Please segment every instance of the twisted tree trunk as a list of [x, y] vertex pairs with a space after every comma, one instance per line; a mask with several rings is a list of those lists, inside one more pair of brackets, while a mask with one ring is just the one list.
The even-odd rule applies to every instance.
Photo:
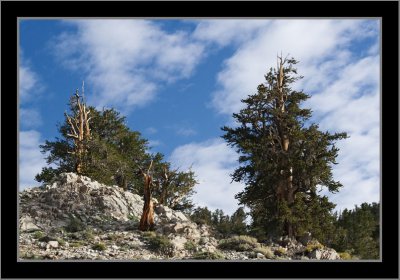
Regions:
[[141, 217], [139, 226], [139, 230], [144, 231], [152, 230], [154, 227], [154, 212], [153, 207], [154, 207], [152, 199], [152, 191], [151, 187], [152, 183], [152, 177], [150, 174], [150, 170], [152, 165], [152, 161], [146, 173], [142, 171], [142, 173], [144, 177], [144, 201], [143, 212]]
[[72, 105], [73, 107], [75, 102], [76, 110], [74, 113], [74, 116], [70, 117], [65, 111], [65, 115], [70, 128], [70, 133], [67, 134], [67, 137], [73, 139], [74, 145], [74, 151], [69, 152], [75, 156], [75, 173], [80, 174], [84, 173], [85, 157], [88, 151], [87, 147], [87, 143], [91, 136], [89, 123], [91, 118], [88, 117], [90, 110], [87, 109], [86, 104], [83, 103], [83, 97], [79, 96], [78, 91], [76, 91], [75, 96], [75, 101], [72, 101]]

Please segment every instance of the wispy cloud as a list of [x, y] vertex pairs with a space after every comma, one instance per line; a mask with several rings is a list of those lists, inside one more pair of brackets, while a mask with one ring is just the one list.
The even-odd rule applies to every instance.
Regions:
[[231, 183], [230, 173], [232, 173], [237, 165], [237, 154], [220, 139], [212, 139], [204, 142], [187, 144], [176, 148], [171, 154], [169, 159], [175, 167], [179, 167], [182, 171], [191, 166], [197, 177], [196, 178], [199, 182], [195, 189], [197, 192], [193, 198], [194, 202], [198, 205], [207, 207], [213, 210], [217, 209], [223, 209], [225, 213], [232, 214], [238, 207], [237, 200], [235, 200], [234, 195], [243, 189], [243, 185], [235, 182]]
[[176, 131], [177, 134], [183, 136], [192, 136], [197, 134], [197, 131], [192, 128], [184, 127], [186, 128], [182, 127], [180, 129], [179, 127]]
[[18, 70], [19, 70], [19, 119], [22, 129], [36, 128], [42, 124], [42, 119], [39, 111], [34, 104], [37, 99], [40, 98], [40, 93], [44, 90], [44, 85], [41, 81], [39, 75], [33, 70], [31, 65], [24, 55], [22, 51], [20, 51], [20, 62]]
[[149, 134], [155, 134], [159, 131], [155, 128], [153, 127], [149, 127], [145, 129], [145, 132]]
[[257, 34], [257, 32], [268, 26], [272, 22], [264, 19], [257, 20], [235, 19], [217, 19], [213, 20], [200, 20], [194, 32], [193, 37], [201, 41], [209, 43], [214, 43], [220, 46], [225, 46], [229, 45], [233, 43], [242, 43], [250, 39]]
[[20, 51], [19, 69], [19, 99], [20, 105], [25, 103], [31, 101], [35, 100], [43, 90], [44, 86], [40, 79], [38, 74], [32, 69], [32, 66], [25, 56], [24, 56], [22, 51]]
[[41, 143], [41, 136], [39, 132], [34, 130], [28, 130], [19, 132], [19, 189], [20, 191], [28, 187], [39, 186], [38, 182], [34, 181], [34, 177], [41, 171], [42, 167], [46, 165], [44, 157], [41, 153], [38, 147]]
[[40, 113], [35, 109], [30, 109], [20, 108], [19, 113], [19, 119], [21, 126], [22, 129], [25, 129], [36, 128], [42, 125], [42, 118]]
[[162, 142], [159, 140], [149, 140], [148, 144], [150, 148], [155, 147], [162, 145]]
[[87, 79], [93, 88], [92, 95], [88, 97], [91, 103], [100, 107], [105, 105], [115, 107], [125, 111], [148, 103], [155, 98], [160, 85], [189, 77], [202, 56], [203, 50], [202, 45], [191, 41], [187, 33], [179, 31], [172, 33], [162, 30], [160, 26], [151, 21], [141, 20], [79, 20], [72, 21], [72, 25], [77, 28], [75, 32], [61, 34], [54, 43], [54, 51], [65, 66], [71, 69], [83, 71], [87, 75]]

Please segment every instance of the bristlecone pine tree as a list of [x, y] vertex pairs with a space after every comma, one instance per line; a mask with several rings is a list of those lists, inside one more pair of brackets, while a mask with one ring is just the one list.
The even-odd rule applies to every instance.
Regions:
[[327, 196], [318, 196], [318, 188], [325, 186], [331, 192], [337, 192], [342, 185], [338, 182], [333, 180], [330, 164], [334, 164], [339, 150], [334, 145], [335, 140], [346, 138], [347, 133], [338, 133], [320, 132], [318, 125], [307, 123], [311, 116], [311, 109], [301, 109], [300, 104], [310, 97], [303, 92], [294, 90], [289, 86], [302, 77], [297, 75], [297, 71], [293, 66], [298, 63], [295, 59], [283, 59], [279, 56], [277, 69], [271, 69], [265, 76], [266, 83], [261, 84], [257, 87], [258, 92], [243, 100], [245, 107], [238, 113], [232, 114], [239, 126], [232, 128], [226, 126], [221, 129], [226, 132], [223, 137], [230, 146], [237, 148], [240, 166], [231, 174], [234, 181], [246, 183], [245, 189], [236, 195], [241, 204], [248, 206], [253, 220], [252, 228], [273, 235], [287, 235], [293, 237], [307, 231], [316, 234], [332, 228], [333, 222], [331, 212], [335, 205], [327, 200]]

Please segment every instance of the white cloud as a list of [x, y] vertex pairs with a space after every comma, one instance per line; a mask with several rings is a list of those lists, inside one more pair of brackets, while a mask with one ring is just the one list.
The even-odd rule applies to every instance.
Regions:
[[19, 134], [19, 189], [20, 191], [28, 187], [38, 186], [40, 184], [38, 182], [34, 181], [34, 177], [41, 171], [42, 167], [46, 166], [46, 162], [43, 155], [40, 151], [38, 146], [41, 144], [41, 136], [39, 132], [34, 130], [29, 130], [25, 131], [20, 131]]
[[179, 167], [182, 171], [191, 166], [197, 177], [196, 177], [199, 182], [195, 189], [197, 192], [194, 196], [194, 201], [197, 205], [206, 206], [211, 210], [222, 209], [226, 213], [231, 215], [238, 207], [238, 201], [234, 198], [235, 194], [241, 191], [244, 187], [239, 183], [231, 182], [230, 175], [237, 166], [237, 154], [220, 139], [212, 139], [204, 142], [187, 144], [176, 148], [172, 153], [169, 159], [175, 167]]
[[19, 81], [20, 95], [20, 99], [21, 103], [26, 102], [29, 98], [30, 97], [28, 94], [30, 90], [34, 88], [34, 87], [37, 83], [37, 79], [36, 74], [28, 67], [20, 65], [19, 70]]
[[148, 144], [150, 148], [151, 147], [156, 147], [162, 145], [162, 142], [158, 140], [149, 140]]
[[19, 111], [19, 120], [21, 125], [23, 129], [28, 128], [35, 128], [41, 125], [42, 123], [42, 118], [40, 114], [37, 110], [33, 109], [29, 109], [21, 108]]
[[213, 20], [200, 20], [194, 32], [193, 37], [199, 40], [217, 44], [220, 46], [226, 46], [233, 43], [241, 43], [246, 41], [253, 37], [258, 30], [264, 28], [270, 24], [270, 20], [261, 19], [257, 20], [237, 19], [217, 19]]
[[[42, 119], [40, 114], [38, 110], [33, 107], [33, 102], [37, 100], [44, 87], [43, 83], [41, 82], [38, 74], [32, 70], [32, 68], [29, 62], [23, 55], [22, 49], [20, 51], [20, 62], [18, 72], [19, 70], [19, 104], [20, 108], [19, 113], [19, 119], [20, 123], [23, 128], [34, 128], [40, 126], [42, 123]], [[30, 109], [26, 107], [30, 105]], [[30, 104], [28, 105], [28, 101]]]
[[168, 33], [152, 22], [143, 20], [81, 20], [71, 22], [77, 28], [76, 32], [63, 34], [58, 37], [54, 45], [55, 52], [65, 66], [71, 69], [83, 71], [87, 77], [88, 82], [93, 88], [89, 101], [99, 107], [106, 105], [118, 108], [122, 110], [128, 110], [148, 103], [155, 98], [160, 85], [180, 79], [189, 77], [202, 56], [203, 48], [201, 44], [197, 44], [191, 41], [188, 34], [183, 32]]

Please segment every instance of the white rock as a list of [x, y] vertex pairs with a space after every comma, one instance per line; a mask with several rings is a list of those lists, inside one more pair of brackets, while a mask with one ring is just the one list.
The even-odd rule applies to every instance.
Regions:
[[261, 253], [257, 253], [256, 255], [258, 259], [263, 259], [266, 257]]
[[31, 232], [36, 231], [41, 229], [35, 224], [34, 225], [34, 221], [31, 217], [27, 216], [23, 216], [20, 220], [20, 228], [22, 232]]
[[171, 241], [171, 242], [177, 250], [179, 250], [184, 249], [184, 245], [187, 241], [188, 240], [184, 237], [178, 235], [174, 237]]
[[48, 244], [50, 247], [51, 248], [58, 248], [59, 246], [59, 245], [58, 241], [49, 241]]

